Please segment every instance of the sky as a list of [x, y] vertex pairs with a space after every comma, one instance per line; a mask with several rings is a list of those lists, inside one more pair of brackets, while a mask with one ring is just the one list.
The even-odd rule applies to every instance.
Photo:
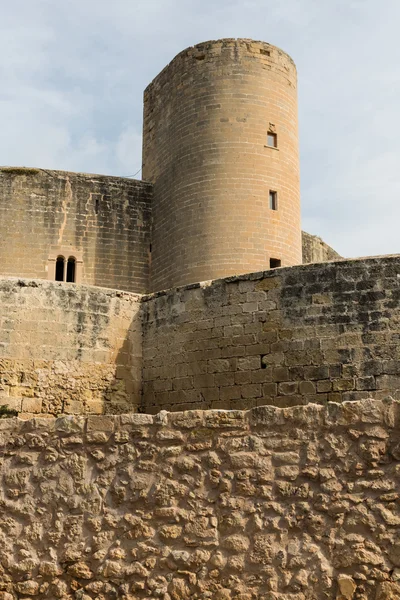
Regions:
[[69, 0], [63, 3], [52, 0], [0, 0], [0, 164], [140, 177], [141, 155], [142, 100], [144, 88], [173, 57], [184, 48], [203, 41], [228, 37], [242, 37], [265, 41], [280, 47], [292, 56], [298, 68], [302, 211], [302, 227], [310, 233], [319, 235], [342, 255], [348, 257], [400, 253], [400, 46], [399, 40], [400, 0], [161, 0]]

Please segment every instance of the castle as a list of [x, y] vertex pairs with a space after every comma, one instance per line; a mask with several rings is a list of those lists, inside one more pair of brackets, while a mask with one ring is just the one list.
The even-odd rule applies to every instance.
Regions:
[[296, 68], [288, 55], [272, 45], [246, 39], [228, 39], [199, 44], [180, 53], [147, 88], [144, 99], [143, 180], [4, 166], [0, 171], [0, 403], [19, 416], [0, 420], [0, 600], [52, 599], [73, 600], [391, 600], [400, 597], [400, 462], [400, 256], [343, 260], [319, 238], [301, 232], [297, 124]]
[[[143, 311], [158, 303], [159, 292], [211, 280], [334, 258], [339, 256], [318, 238], [301, 232], [297, 114], [297, 71], [289, 55], [264, 42], [230, 39], [199, 44], [180, 53], [152, 82], [144, 93], [143, 162], [143, 181], [112, 177], [4, 166], [0, 171], [0, 266], [3, 320], [0, 356], [4, 359], [0, 401], [21, 414], [96, 413], [159, 408], [157, 399], [147, 403], [142, 374], [149, 372], [143, 357]], [[171, 384], [179, 405], [187, 405], [185, 388], [179, 382]], [[196, 406], [211, 393], [200, 384]], [[228, 367], [233, 380], [237, 365]], [[213, 406], [213, 401], [207, 399], [205, 406]], [[163, 383], [154, 382], [161, 392]], [[258, 354], [267, 355], [266, 347]]]

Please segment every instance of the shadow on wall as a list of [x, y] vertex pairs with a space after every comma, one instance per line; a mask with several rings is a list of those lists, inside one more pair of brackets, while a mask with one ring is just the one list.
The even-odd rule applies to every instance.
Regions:
[[104, 391], [104, 397], [103, 414], [121, 414], [133, 412], [141, 412], [142, 392], [142, 355], [141, 346], [137, 344], [138, 333], [137, 328], [139, 319], [137, 314], [133, 319], [122, 345], [115, 358], [115, 374], [112, 380]]
[[5, 404], [27, 417], [37, 414], [90, 414], [130, 412], [135, 411], [140, 401], [141, 385], [141, 324], [139, 315], [140, 303], [139, 296], [125, 292], [36, 280], [0, 279], [1, 328], [0, 333], [0, 404]]

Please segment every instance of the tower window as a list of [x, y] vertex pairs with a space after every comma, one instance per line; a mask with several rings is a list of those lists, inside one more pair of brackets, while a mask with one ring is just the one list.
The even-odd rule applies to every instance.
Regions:
[[55, 280], [63, 282], [75, 282], [76, 278], [76, 259], [73, 257], [69, 257], [67, 261], [65, 260], [64, 256], [58, 256], [56, 260], [55, 271]]
[[56, 260], [55, 276], [55, 280], [58, 281], [64, 281], [64, 272], [65, 258], [62, 256], [58, 256]]
[[275, 191], [270, 190], [269, 193], [269, 208], [272, 210], [278, 210], [277, 192]]
[[70, 257], [68, 258], [67, 267], [66, 278], [66, 282], [75, 282], [75, 266], [76, 262], [74, 257]]
[[53, 281], [73, 283], [81, 283], [83, 272], [83, 262], [82, 251], [68, 246], [58, 246], [51, 249], [46, 270], [47, 270], [48, 280]]
[[281, 260], [279, 259], [274, 258], [270, 258], [270, 268], [273, 269], [281, 267]]
[[269, 131], [267, 135], [267, 145], [268, 147], [277, 148], [277, 134], [273, 132]]

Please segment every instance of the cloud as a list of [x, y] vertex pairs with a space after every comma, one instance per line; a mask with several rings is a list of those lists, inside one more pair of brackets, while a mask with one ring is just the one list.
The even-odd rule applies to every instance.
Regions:
[[266, 40], [286, 50], [296, 60], [299, 76], [299, 105], [303, 216], [303, 228], [323, 237], [342, 254], [350, 256], [397, 252], [400, 181], [398, 165], [400, 156], [400, 132], [397, 24], [400, 17], [400, 4], [395, 0], [386, 0], [384, 9], [373, 0], [336, 0], [332, 3], [315, 0], [221, 0], [113, 0], [71, 0], [67, 3], [56, 3], [52, 0], [15, 0], [2, 6], [0, 29], [0, 131], [0, 164], [18, 164], [120, 175], [133, 175], [141, 166], [142, 90], [178, 51], [197, 42], [224, 37], [248, 37]]

